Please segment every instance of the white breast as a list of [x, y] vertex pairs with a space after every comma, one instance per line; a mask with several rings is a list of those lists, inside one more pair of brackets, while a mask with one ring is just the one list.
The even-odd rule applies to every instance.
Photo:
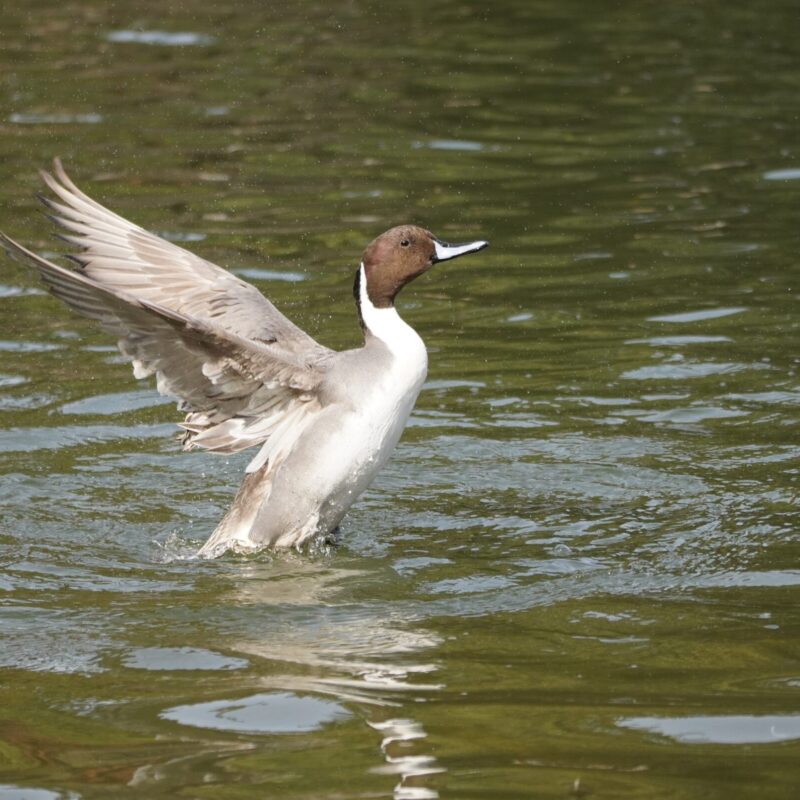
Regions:
[[365, 325], [371, 335], [381, 340], [392, 356], [387, 369], [375, 379], [364, 396], [360, 398], [350, 424], [352, 424], [346, 455], [339, 451], [339, 460], [350, 461], [349, 481], [355, 480], [358, 493], [366, 486], [389, 457], [401, 435], [427, 373], [427, 351], [421, 338], [399, 315], [394, 307], [379, 309], [370, 302], [366, 289], [364, 270], [362, 265], [360, 287], [361, 314]]

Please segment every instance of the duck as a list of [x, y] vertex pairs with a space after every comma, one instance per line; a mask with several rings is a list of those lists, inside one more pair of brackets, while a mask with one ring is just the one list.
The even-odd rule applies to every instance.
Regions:
[[119, 351], [131, 362], [136, 379], [154, 377], [158, 393], [174, 398], [185, 417], [181, 424], [183, 448], [228, 455], [256, 447], [232, 504], [196, 555], [212, 559], [228, 551], [245, 552], [268, 548], [297, 550], [335, 535], [348, 509], [374, 479], [397, 445], [427, 375], [428, 357], [422, 338], [400, 316], [394, 303], [402, 288], [437, 264], [484, 250], [487, 240], [450, 245], [416, 224], [403, 224], [383, 232], [367, 246], [355, 272], [353, 294], [363, 338], [362, 346], [337, 352], [321, 344], [282, 314], [257, 288], [232, 273], [114, 213], [80, 190], [70, 179], [59, 159], [55, 159], [52, 172], [39, 173], [53, 197], [39, 197], [60, 229], [59, 237], [75, 248], [66, 267], [52, 262], [0, 232], [0, 243], [10, 256], [33, 267], [51, 294], [116, 338]]

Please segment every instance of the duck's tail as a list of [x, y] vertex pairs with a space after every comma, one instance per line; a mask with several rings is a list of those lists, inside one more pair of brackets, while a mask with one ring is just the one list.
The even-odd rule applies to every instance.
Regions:
[[266, 463], [257, 470], [245, 473], [244, 478], [230, 507], [214, 531], [196, 554], [203, 558], [215, 558], [230, 549], [239, 552], [251, 551], [263, 546], [264, 542], [258, 543], [251, 538], [251, 530], [257, 514], [262, 505], [269, 498], [274, 470], [271, 463]]

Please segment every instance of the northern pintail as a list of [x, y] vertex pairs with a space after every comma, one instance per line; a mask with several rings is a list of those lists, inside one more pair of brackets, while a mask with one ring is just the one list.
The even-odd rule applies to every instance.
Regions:
[[78, 189], [55, 159], [54, 174], [40, 173], [57, 200], [42, 198], [55, 221], [68, 232], [60, 237], [79, 248], [74, 270], [55, 264], [0, 233], [0, 241], [7, 251], [35, 267], [51, 293], [116, 337], [119, 350], [130, 359], [137, 379], [155, 375], [158, 392], [179, 399], [178, 409], [185, 412], [183, 446], [231, 454], [260, 444], [229, 510], [198, 553], [211, 558], [229, 549], [252, 550], [266, 546], [297, 547], [334, 531], [355, 499], [365, 490], [392, 452], [404, 428], [427, 373], [427, 351], [421, 338], [398, 314], [393, 303], [401, 288], [437, 263], [481, 250], [489, 244], [483, 240], [453, 245], [442, 242], [425, 229], [410, 224], [391, 228], [368, 245], [355, 275], [354, 295], [364, 339], [363, 347], [337, 352], [324, 347], [285, 317], [256, 288], [223, 269], [147, 231], [105, 208]]

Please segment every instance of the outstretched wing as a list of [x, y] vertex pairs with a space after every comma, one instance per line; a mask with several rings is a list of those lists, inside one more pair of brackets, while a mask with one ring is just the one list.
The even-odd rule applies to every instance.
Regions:
[[0, 244], [12, 255], [23, 259], [36, 268], [52, 293], [79, 313], [94, 320], [117, 337], [120, 350], [132, 360], [137, 378], [155, 374], [159, 392], [182, 399], [181, 408], [189, 412], [183, 427], [187, 428], [185, 447], [198, 446], [227, 454], [269, 440], [250, 467], [257, 468], [269, 459], [281, 458], [291, 447], [297, 436], [321, 407], [317, 391], [325, 372], [325, 351], [313, 358], [304, 358], [281, 346], [252, 340], [221, 326], [218, 319], [194, 316], [104, 283], [79, 271], [67, 269], [40, 257], [0, 232]]
[[79, 190], [67, 175], [59, 159], [54, 159], [54, 175], [41, 171], [42, 178], [59, 200], [40, 198], [51, 211], [53, 220], [68, 232], [61, 237], [80, 248], [81, 252], [73, 257], [85, 275], [104, 286], [173, 310], [189, 317], [212, 321], [220, 327], [248, 339], [274, 344], [310, 363], [327, 357], [331, 351], [319, 344], [287, 318], [253, 286], [214, 264], [141, 228], [109, 210]]

